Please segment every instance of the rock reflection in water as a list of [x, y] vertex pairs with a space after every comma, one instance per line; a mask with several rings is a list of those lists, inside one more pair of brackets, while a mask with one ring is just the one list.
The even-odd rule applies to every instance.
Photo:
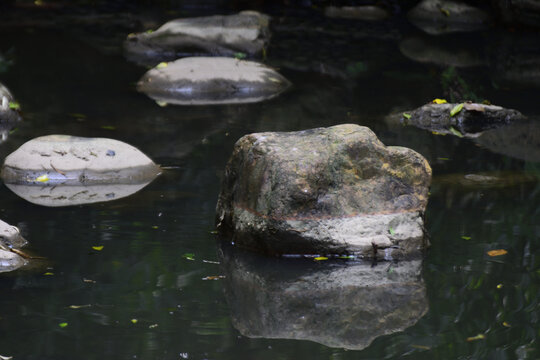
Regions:
[[134, 184], [116, 184], [94, 185], [67, 185], [47, 186], [14, 184], [4, 184], [13, 192], [20, 197], [34, 204], [50, 207], [55, 207], [79, 205], [116, 200], [122, 198], [127, 197], [137, 192], [149, 184], [152, 180], [146, 182]]
[[225, 294], [231, 310], [233, 324], [243, 336], [254, 337], [306, 340], [317, 342], [327, 346], [358, 350], [366, 348], [377, 337], [401, 331], [415, 324], [429, 310], [426, 289], [421, 274], [422, 260], [416, 260], [396, 263], [384, 262], [374, 266], [370, 263], [354, 261], [334, 262], [315, 262], [311, 260], [284, 258], [267, 258], [247, 253], [223, 244], [220, 254], [225, 277]]

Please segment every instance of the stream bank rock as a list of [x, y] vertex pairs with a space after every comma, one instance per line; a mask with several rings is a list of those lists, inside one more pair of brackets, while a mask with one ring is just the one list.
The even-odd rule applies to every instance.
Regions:
[[290, 82], [271, 68], [259, 63], [224, 57], [194, 57], [180, 59], [167, 64], [162, 64], [148, 71], [137, 84], [137, 88], [159, 103], [182, 105], [202, 105], [248, 103], [258, 102], [272, 98], [285, 90], [290, 86]]
[[253, 11], [244, 11], [237, 14], [224, 16], [220, 15], [172, 20], [164, 24], [156, 31], [129, 35], [124, 45], [128, 58], [136, 62], [152, 66], [162, 61], [170, 61], [181, 57], [206, 55], [211, 56], [247, 56], [252, 57], [259, 56], [267, 46], [270, 39], [269, 16]]
[[431, 177], [431, 168], [422, 156], [407, 148], [387, 146], [381, 143], [369, 128], [350, 124], [287, 133], [273, 132], [249, 134], [239, 140], [227, 165], [221, 192], [218, 199], [216, 223], [222, 234], [231, 235], [234, 242], [243, 247], [271, 254], [347, 254], [388, 259], [418, 255], [425, 245], [423, 226], [423, 212], [427, 203], [427, 195]]
[[231, 312], [232, 324], [242, 335], [251, 338], [291, 339], [313, 341], [330, 347], [360, 350], [367, 347], [378, 337], [402, 331], [416, 323], [429, 310], [425, 284], [421, 274], [422, 260], [417, 260], [380, 263], [373, 267], [371, 262], [347, 261], [328, 261], [321, 264], [311, 260], [283, 258], [266, 258], [256, 254], [250, 254], [229, 246], [222, 246], [220, 256], [221, 268], [224, 275], [224, 293]]
[[10, 251], [11, 248], [19, 248], [24, 246], [27, 242], [20, 234], [19, 229], [0, 220], [0, 272], [7, 272], [15, 270], [26, 264], [26, 261], [22, 257], [15, 253]]
[[[7, 187], [30, 186], [35, 187], [39, 198], [55, 198], [54, 193], [58, 194], [58, 203], [62, 203], [75, 195], [79, 198], [85, 194], [91, 195], [89, 186], [146, 184], [155, 178], [160, 172], [160, 167], [140, 151], [132, 146], [116, 140], [101, 138], [87, 138], [64, 135], [51, 135], [41, 137], [28, 141], [5, 159], [0, 175]], [[117, 198], [112, 191], [103, 196], [110, 198]], [[35, 192], [26, 191], [29, 196]], [[68, 197], [74, 190], [75, 194]]]
[[435, 35], [457, 32], [469, 32], [487, 29], [492, 21], [490, 15], [480, 9], [461, 2], [450, 0], [423, 0], [407, 13], [408, 20], [416, 26], [428, 34]]

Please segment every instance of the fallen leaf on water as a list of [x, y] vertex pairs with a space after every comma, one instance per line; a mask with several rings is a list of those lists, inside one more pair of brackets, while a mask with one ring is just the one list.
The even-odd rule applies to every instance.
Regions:
[[83, 282], [88, 283], [96, 283], [96, 281], [94, 280], [83, 278]]
[[64, 328], [68, 326], [68, 323], [66, 322], [62, 322], [64, 323], [60, 323], [57, 325], [61, 328]]
[[477, 335], [472, 337], [468, 337], [466, 340], [469, 342], [472, 341], [481, 340], [485, 339], [485, 335], [481, 334], [479, 334]]
[[20, 110], [20, 106], [19, 103], [15, 102], [9, 102], [9, 108], [15, 110]]
[[130, 320], [132, 321], [131, 322], [134, 324], [136, 324], [138, 321], [139, 320], [134, 318]]
[[424, 350], [430, 350], [431, 348], [427, 346], [421, 345], [416, 345], [414, 344], [410, 346], [412, 347], [412, 348]]
[[448, 102], [444, 99], [441, 99], [437, 98], [433, 100], [432, 103], [439, 104], [444, 104]]
[[450, 15], [450, 11], [448, 9], [444, 8], [440, 8], [440, 10], [445, 16], [449, 17]]
[[97, 251], [101, 251], [104, 247], [105, 246], [92, 246], [92, 249]]
[[162, 62], [160, 63], [155, 67], [158, 69], [164, 68], [168, 66], [168, 63], [166, 62]]
[[502, 249], [497, 249], [495, 250], [491, 250], [487, 252], [488, 255], [492, 257], [504, 255], [508, 253], [506, 250]]
[[505, 322], [502, 323], [503, 326], [507, 327], [511, 327], [511, 325], [509, 323], [505, 321]]
[[469, 236], [462, 236], [460, 237], [464, 240], [471, 240], [471, 237]]
[[328, 258], [326, 257], [321, 256], [319, 257], [315, 257], [314, 260], [317, 261], [321, 261], [328, 260]]
[[409, 119], [411, 118], [411, 114], [407, 113], [404, 113], [402, 114], [404, 118]]
[[105, 125], [100, 127], [103, 129], [108, 130], [116, 130], [116, 127], [111, 125]]
[[41, 182], [45, 182], [49, 181], [48, 175], [46, 174], [43, 175], [36, 178], [36, 181]]
[[463, 134], [459, 131], [453, 127], [451, 126], [449, 129], [451, 133], [458, 137], [463, 138]]
[[436, 131], [432, 131], [432, 134], [436, 135], [445, 136], [446, 134], [445, 133], [441, 133]]
[[441, 157], [436, 158], [439, 160], [445, 161], [449, 161], [450, 159], [451, 158]]
[[226, 277], [222, 275], [218, 275], [216, 276], [208, 276], [201, 279], [204, 280], [216, 280], [223, 279]]
[[167, 102], [163, 101], [156, 101], [156, 104], [161, 107], [165, 107], [169, 104]]
[[452, 117], [459, 113], [462, 109], [464, 105], [463, 103], [457, 104], [459, 105], [454, 106], [450, 112], [450, 116]]
[[194, 258], [195, 255], [192, 253], [188, 253], [181, 255], [186, 259], [192, 261], [196, 260]]
[[147, 327], [150, 329], [151, 329], [155, 328], [159, 326], [158, 324], [152, 324]]
[[72, 309], [76, 309], [87, 308], [93, 306], [90, 304], [87, 304], [83, 305], [70, 305], [69, 308]]
[[47, 272], [42, 275], [48, 276], [51, 276], [55, 274], [51, 272]]
[[502, 289], [503, 288], [503, 284], [499, 284], [495, 287], [497, 287], [497, 289]]

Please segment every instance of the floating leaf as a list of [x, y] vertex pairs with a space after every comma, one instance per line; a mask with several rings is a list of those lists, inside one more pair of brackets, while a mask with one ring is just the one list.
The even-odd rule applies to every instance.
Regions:
[[90, 304], [87, 304], [83, 305], [70, 305], [69, 308], [72, 309], [76, 309], [87, 308], [93, 306]]
[[83, 282], [88, 283], [96, 283], [96, 281], [94, 280], [83, 278]]
[[455, 106], [454, 106], [450, 112], [450, 116], [452, 117], [459, 113], [462, 109], [464, 105], [465, 104], [461, 103]]
[[218, 234], [218, 231], [216, 230], [212, 230], [214, 231], [210, 231], [210, 234], [214, 234], [212, 235]]
[[100, 127], [103, 129], [108, 130], [116, 130], [116, 127], [114, 126], [109, 125], [105, 125]]
[[134, 318], [130, 320], [132, 321], [131, 322], [134, 324], [136, 324], [138, 321], [139, 320]]
[[432, 131], [432, 134], [436, 135], [445, 136], [447, 135], [445, 133], [441, 133], [436, 131]]
[[219, 275], [215, 276], [208, 276], [201, 279], [203, 280], [217, 280], [225, 278], [226, 277], [222, 275]]
[[34, 3], [36, 6], [43, 6], [44, 4], [45, 3], [41, 0], [35, 0]]
[[501, 324], [506, 327], [511, 327], [511, 325], [507, 322], [505, 321]]
[[450, 11], [448, 9], [444, 8], [440, 8], [440, 10], [445, 16], [449, 17], [450, 15]]
[[501, 249], [494, 249], [496, 250], [491, 250], [487, 252], [488, 255], [492, 257], [505, 255], [506, 254], [508, 253], [507, 250]]
[[441, 99], [437, 98], [433, 100], [432, 103], [439, 104], [443, 104], [447, 103], [447, 100], [443, 99]]
[[462, 236], [460, 237], [464, 240], [471, 240], [471, 237], [469, 236]]
[[459, 130], [455, 129], [452, 125], [449, 129], [452, 134], [458, 137], [463, 138], [463, 135]]
[[47, 276], [52, 276], [55, 274], [51, 272], [47, 272], [42, 275]]
[[157, 324], [152, 324], [147, 327], [150, 329], [156, 328], [160, 325]]
[[448, 161], [451, 159], [449, 158], [443, 157], [439, 157], [436, 159], [443, 161]]
[[235, 58], [238, 59], [245, 59], [247, 56], [248, 55], [242, 52], [236, 52], [234, 55]]
[[104, 247], [103, 245], [99, 246], [92, 246], [92, 249], [97, 251], [101, 251]]
[[69, 113], [68, 115], [75, 118], [80, 119], [85, 119], [86, 117], [86, 115], [79, 113]]
[[402, 114], [404, 118], [409, 119], [411, 118], [411, 114], [407, 113], [404, 113]]
[[182, 255], [185, 259], [193, 261], [195, 260], [194, 256], [196, 256], [192, 253], [187, 253]]
[[62, 322], [64, 323], [60, 323], [57, 325], [61, 328], [64, 328], [68, 326], [68, 323], [66, 322]]
[[395, 231], [393, 227], [389, 227], [388, 231], [392, 236], [395, 235]]
[[481, 334], [479, 334], [477, 335], [472, 337], [468, 337], [466, 340], [469, 342], [472, 341], [481, 340], [485, 339], [485, 335]]
[[152, 229], [159, 229], [159, 227], [154, 225], [153, 227], [152, 225]]
[[321, 261], [328, 260], [328, 257], [321, 256], [319, 257], [315, 257], [314, 260], [317, 261]]
[[20, 104], [16, 102], [10, 101], [9, 104], [9, 108], [15, 110], [20, 110]]
[[497, 289], [502, 289], [503, 288], [503, 284], [498, 284], [497, 287]]
[[165, 107], [169, 104], [167, 102], [163, 101], [156, 101], [156, 104], [161, 107]]
[[168, 63], [166, 62], [160, 62], [156, 67], [156, 69], [160, 69], [164, 68], [168, 66]]
[[154, 32], [154, 30], [150, 29], [145, 32], [148, 34], [150, 34]]
[[36, 178], [36, 181], [40, 182], [44, 182], [42, 183], [49, 181], [48, 175], [46, 174], [43, 175]]

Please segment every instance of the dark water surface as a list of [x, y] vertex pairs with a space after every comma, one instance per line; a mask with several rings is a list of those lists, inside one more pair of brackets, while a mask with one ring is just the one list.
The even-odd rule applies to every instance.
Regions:
[[[325, 19], [315, 15], [294, 17], [278, 12], [268, 61], [295, 84], [291, 91], [261, 104], [205, 107], [161, 107], [134, 89], [134, 84], [146, 69], [126, 61], [120, 46], [130, 29], [105, 23], [84, 26], [75, 21], [45, 26], [32, 17], [29, 25], [0, 26], [0, 53], [5, 59], [0, 78], [20, 102], [24, 118], [0, 145], [0, 160], [33, 137], [50, 134], [108, 137], [128, 142], [168, 169], [154, 182], [131, 197], [105, 203], [51, 209], [31, 204], [0, 185], [0, 219], [19, 227], [30, 243], [30, 251], [50, 259], [33, 269], [0, 275], [0, 355], [21, 359], [387, 359], [404, 357], [414, 359], [540, 359], [540, 162], [540, 45], [537, 32], [511, 32], [502, 28], [460, 39], [463, 49], [481, 52], [481, 65], [457, 70], [459, 80], [445, 64], [415, 62], [399, 51], [403, 38], [425, 36], [399, 19], [377, 24]], [[429, 159], [434, 177], [425, 220], [432, 245], [414, 282], [421, 285], [422, 308], [417, 319], [403, 329], [386, 329], [363, 350], [350, 350], [297, 339], [304, 330], [325, 337], [362, 322], [363, 315], [375, 329], [386, 315], [376, 315], [379, 308], [362, 304], [344, 288], [326, 290], [314, 281], [314, 296], [323, 291], [325, 301], [351, 310], [351, 317], [338, 317], [342, 323], [329, 324], [327, 314], [308, 313], [315, 307], [298, 300], [290, 314], [304, 313], [317, 321], [300, 326], [296, 318], [280, 319], [276, 313], [274, 327], [295, 323], [288, 339], [249, 338], [248, 329], [257, 327], [256, 316], [239, 327], [237, 299], [244, 295], [241, 281], [261, 281], [261, 297], [243, 299], [245, 314], [265, 312], [249, 306], [273, 307], [278, 300], [293, 296], [285, 291], [280, 296], [280, 281], [301, 288], [302, 276], [362, 265], [357, 261], [316, 263], [309, 259], [265, 259], [220, 245], [213, 233], [215, 207], [222, 171], [236, 139], [249, 132], [295, 130], [353, 122], [370, 127], [385, 144], [411, 147]], [[415, 108], [437, 97], [485, 98], [500, 106], [518, 109], [534, 121], [528, 131], [509, 142], [472, 140], [440, 135], [394, 122], [388, 115]], [[467, 173], [497, 177], [497, 182], [467, 181]], [[240, 281], [231, 264], [246, 269], [246, 278]], [[489, 257], [488, 250], [507, 249], [505, 256]], [[358, 344], [366, 340], [358, 333]]]

